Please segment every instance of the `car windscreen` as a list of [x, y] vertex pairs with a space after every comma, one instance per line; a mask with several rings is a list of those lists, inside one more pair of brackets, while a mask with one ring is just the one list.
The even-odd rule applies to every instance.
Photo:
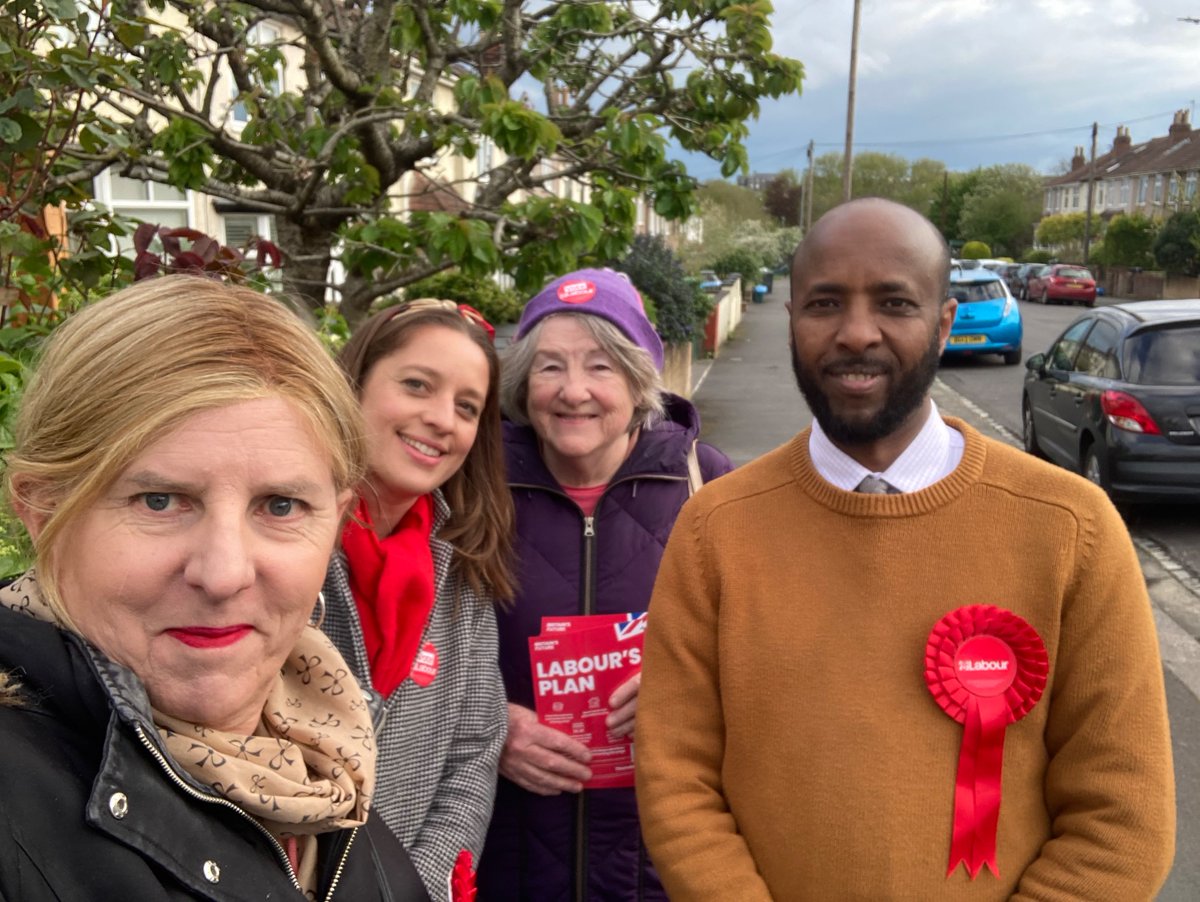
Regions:
[[1073, 279], [1082, 279], [1091, 280], [1092, 276], [1088, 270], [1080, 268], [1062, 267], [1057, 270], [1055, 274], [1058, 278]]
[[1006, 297], [1005, 290], [1000, 280], [989, 280], [991, 281], [968, 283], [952, 283], [949, 295], [956, 298], [960, 303], [981, 301], [995, 299], [1002, 299]]
[[1200, 324], [1190, 324], [1182, 326], [1159, 328], [1135, 333], [1126, 340], [1124, 353], [1129, 381], [1137, 384], [1158, 385], [1200, 385]]

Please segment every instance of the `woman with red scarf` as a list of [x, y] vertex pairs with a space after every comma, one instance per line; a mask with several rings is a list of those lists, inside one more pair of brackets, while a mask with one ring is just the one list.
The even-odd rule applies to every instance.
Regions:
[[498, 397], [498, 365], [490, 327], [474, 309], [448, 301], [421, 299], [387, 309], [360, 326], [338, 358], [360, 402], [366, 423], [368, 472], [326, 578], [324, 592], [328, 611], [324, 626], [364, 687], [379, 743], [378, 774], [373, 807], [407, 849], [433, 900], [449, 899], [452, 875], [456, 888], [470, 881], [469, 862], [478, 858], [492, 809], [498, 760], [506, 736], [506, 702], [498, 666], [494, 600], [513, 596], [509, 560], [512, 508], [504, 477]]

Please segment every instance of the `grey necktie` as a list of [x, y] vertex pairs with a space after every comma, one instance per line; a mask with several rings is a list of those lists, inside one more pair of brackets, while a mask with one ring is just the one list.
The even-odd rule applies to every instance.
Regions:
[[882, 479], [873, 475], [867, 475], [858, 485], [855, 489], [856, 492], [872, 494], [900, 494], [900, 490]]

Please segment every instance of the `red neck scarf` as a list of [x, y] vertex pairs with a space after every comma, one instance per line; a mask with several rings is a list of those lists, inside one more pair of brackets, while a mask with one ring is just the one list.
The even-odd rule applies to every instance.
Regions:
[[434, 603], [434, 569], [430, 544], [433, 508], [431, 495], [419, 497], [391, 534], [381, 540], [376, 534], [365, 500], [360, 497], [354, 515], [343, 530], [342, 545], [348, 564], [351, 588], [357, 607], [370, 667], [372, 686], [386, 698], [408, 677]]

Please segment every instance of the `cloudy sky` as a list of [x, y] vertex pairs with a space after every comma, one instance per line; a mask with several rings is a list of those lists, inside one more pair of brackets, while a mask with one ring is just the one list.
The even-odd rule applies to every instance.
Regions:
[[[1128, 125], [1134, 143], [1165, 134], [1174, 110], [1187, 108], [1197, 126], [1195, 104], [1200, 98], [1200, 25], [1179, 21], [1181, 17], [1200, 18], [1200, 0], [862, 0], [854, 148], [943, 160], [953, 171], [1007, 162], [1027, 163], [1044, 172], [1054, 172], [1076, 145], [1090, 145], [1091, 123], [1099, 122], [1098, 154], [1110, 147], [1117, 125]], [[766, 103], [759, 120], [751, 125], [750, 160], [753, 171], [770, 172], [785, 168], [803, 169], [806, 144], [814, 139], [817, 154], [843, 150], [853, 0], [774, 0], [775, 50], [804, 62], [806, 74], [802, 95]], [[700, 179], [719, 177], [718, 167], [708, 160], [688, 159], [689, 171]]]

